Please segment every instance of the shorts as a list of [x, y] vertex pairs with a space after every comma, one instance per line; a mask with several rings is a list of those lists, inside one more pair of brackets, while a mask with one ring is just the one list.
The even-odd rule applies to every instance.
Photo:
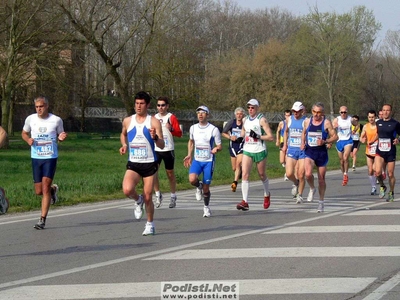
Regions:
[[325, 146], [321, 146], [323, 147], [306, 147], [305, 152], [305, 157], [308, 158], [312, 159], [317, 167], [323, 167], [327, 165], [328, 163], [328, 152]]
[[297, 148], [289, 148], [287, 151], [286, 156], [288, 157], [297, 160], [306, 158], [305, 157], [305, 155], [304, 150], [301, 150]]
[[157, 154], [157, 164], [161, 166], [161, 162], [164, 161], [165, 169], [168, 170], [173, 170], [174, 168], [174, 163], [175, 159], [174, 150], [170, 151], [160, 152], [156, 152]]
[[242, 144], [236, 143], [232, 143], [233, 146], [231, 147], [229, 147], [229, 152], [231, 157], [236, 157], [238, 155], [243, 153], [243, 149]]
[[392, 151], [390, 151], [386, 153], [384, 152], [376, 153], [376, 156], [382, 157], [383, 158], [385, 163], [394, 162], [396, 161], [396, 152]]
[[336, 142], [336, 150], [339, 152], [344, 152], [345, 147], [349, 145], [353, 145], [353, 140], [351, 139], [347, 140], [341, 140]]
[[358, 140], [353, 140], [352, 150], [351, 151], [355, 150], [353, 149], [358, 149], [360, 145], [360, 141]]
[[199, 175], [203, 172], [203, 178], [202, 180], [204, 184], [210, 185], [212, 180], [215, 162], [214, 164], [214, 161], [204, 162], [200, 162], [196, 160], [193, 160], [189, 170], [189, 174], [194, 174], [192, 173]]
[[143, 163], [131, 162], [129, 160], [126, 166], [126, 169], [135, 172], [144, 178], [145, 177], [149, 177], [153, 175], [157, 172], [158, 168], [158, 166], [157, 162], [147, 163]]
[[242, 153], [245, 155], [251, 157], [253, 162], [257, 163], [267, 158], [268, 153], [267, 150], [262, 151], [257, 153], [252, 153], [245, 151]]
[[57, 159], [58, 158], [44, 159], [38, 159], [32, 158], [32, 165], [33, 177], [34, 183], [38, 183], [42, 182], [42, 178], [45, 177], [53, 179], [56, 171]]

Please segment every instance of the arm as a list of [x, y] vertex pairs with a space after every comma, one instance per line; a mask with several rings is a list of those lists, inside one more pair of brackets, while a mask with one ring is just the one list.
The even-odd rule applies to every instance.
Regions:
[[219, 131], [217, 127], [215, 127], [214, 132], [214, 140], [216, 145], [211, 151], [212, 154], [216, 154], [218, 152], [222, 150], [221, 136]]
[[188, 145], [188, 153], [186, 157], [184, 159], [184, 165], [186, 168], [190, 167], [192, 158], [192, 155], [194, 147], [194, 142], [193, 140], [189, 138]]
[[289, 119], [289, 122], [288, 120], [287, 125], [284, 132], [283, 140], [283, 144], [282, 151], [284, 151], [284, 153], [287, 149], [287, 145], [288, 135], [289, 127], [291, 124], [291, 119]]
[[119, 151], [121, 155], [125, 154], [126, 153], [128, 148], [127, 129], [128, 124], [130, 123], [131, 117], [128, 117], [124, 119], [122, 125], [122, 130], [120, 136], [121, 147], [120, 147]]
[[169, 119], [169, 121], [171, 125], [170, 131], [172, 135], [179, 138], [182, 137], [183, 134], [181, 129], [180, 126], [179, 122], [176, 116], [172, 114]]
[[336, 131], [333, 127], [331, 121], [325, 119], [325, 130], [327, 130], [329, 137], [323, 142], [326, 144], [331, 144], [336, 141], [337, 141], [338, 137]]
[[231, 138], [230, 131], [232, 127], [233, 121], [234, 120], [229, 120], [224, 127], [222, 131], [222, 136], [230, 140], [231, 140], [232, 136]]
[[151, 118], [151, 128], [150, 133], [151, 137], [154, 141], [156, 146], [161, 149], [162, 149], [165, 147], [165, 143], [163, 137], [162, 131], [162, 127], [160, 121], [153, 116]]
[[301, 138], [301, 142], [300, 149], [303, 150], [305, 149], [306, 139], [306, 135], [307, 129], [309, 125], [310, 121], [310, 118], [308, 118], [304, 120], [303, 125], [303, 129]]
[[58, 141], [62, 142], [63, 141], [67, 138], [67, 133], [64, 131], [63, 122], [61, 118], [59, 118], [58, 121], [57, 127]]
[[280, 143], [280, 131], [283, 125], [283, 121], [280, 121], [277, 128], [276, 135], [276, 146], [279, 147]]
[[265, 134], [260, 136], [260, 139], [266, 141], [273, 141], [274, 137], [272, 133], [271, 129], [267, 120], [265, 117], [262, 117], [260, 121], [260, 124], [263, 129], [265, 133]]
[[360, 139], [361, 143], [365, 143], [367, 141], [365, 127], [367, 126], [363, 126], [363, 127], [362, 131], [360, 135]]

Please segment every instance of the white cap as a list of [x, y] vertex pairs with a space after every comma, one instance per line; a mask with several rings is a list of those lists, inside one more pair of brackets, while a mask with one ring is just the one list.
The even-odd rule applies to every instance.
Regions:
[[200, 106], [196, 109], [196, 113], [198, 111], [203, 111], [207, 113], [208, 114], [209, 114], [209, 110], [208, 107], [207, 107], [203, 105], [201, 106]]
[[298, 111], [303, 110], [305, 107], [304, 106], [300, 101], [296, 101], [293, 105], [291, 109], [291, 110]]
[[259, 104], [258, 100], [254, 99], [250, 99], [247, 103], [247, 105], [259, 106]]

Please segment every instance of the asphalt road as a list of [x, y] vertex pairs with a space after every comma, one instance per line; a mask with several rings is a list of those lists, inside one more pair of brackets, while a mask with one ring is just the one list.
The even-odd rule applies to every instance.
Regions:
[[[178, 193], [177, 208], [169, 209], [167, 200], [155, 214], [156, 236], [142, 237], [145, 219], [138, 221], [133, 219], [133, 201], [125, 199], [89, 205], [51, 209], [45, 230], [39, 231], [33, 228], [39, 217], [39, 212], [0, 216], [0, 299], [173, 299], [161, 297], [161, 288], [171, 287], [164, 284], [180, 288], [186, 284], [236, 284], [240, 299], [308, 299], [340, 299], [389, 300], [400, 299], [400, 198], [395, 194], [395, 202], [390, 203], [371, 195], [366, 167], [349, 173], [349, 184], [343, 188], [341, 175], [338, 171], [328, 172], [325, 213], [316, 213], [317, 202], [296, 204], [291, 195], [291, 183], [276, 179], [270, 181], [271, 207], [267, 210], [262, 209], [262, 189], [259, 181], [250, 183], [249, 212], [237, 211], [235, 206], [241, 199], [240, 184], [236, 193], [232, 193], [229, 186], [211, 187], [211, 218], [202, 218], [202, 203], [195, 200], [193, 190]], [[206, 291], [203, 300], [226, 294]], [[400, 165], [395, 175], [400, 178]], [[306, 184], [305, 199], [310, 188]], [[163, 193], [166, 200], [169, 193]]]

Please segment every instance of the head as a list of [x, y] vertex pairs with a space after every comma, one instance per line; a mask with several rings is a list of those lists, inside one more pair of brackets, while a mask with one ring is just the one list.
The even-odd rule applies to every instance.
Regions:
[[344, 119], [346, 119], [348, 115], [348, 110], [346, 106], [341, 106], [339, 110], [339, 112], [340, 116]]
[[374, 110], [370, 110], [367, 115], [368, 121], [371, 124], [375, 124], [376, 116], [376, 111]]
[[382, 119], [387, 120], [389, 120], [391, 116], [392, 110], [392, 106], [389, 104], [384, 104], [382, 108]]
[[243, 118], [245, 114], [245, 110], [241, 107], [237, 107], [234, 112], [235, 116], [235, 119], [239, 121], [241, 121]]
[[48, 108], [49, 104], [48, 99], [44, 96], [38, 96], [38, 97], [34, 99], [34, 103], [37, 114], [39, 118], [46, 118], [48, 115]]
[[378, 113], [378, 118], [381, 119], [383, 118], [383, 113], [381, 109]]
[[201, 105], [203, 106], [199, 106], [196, 110], [197, 117], [200, 124], [201, 124], [207, 123], [207, 118], [209, 115], [209, 110], [207, 106]]
[[292, 113], [291, 110], [286, 110], [285, 109], [284, 114], [286, 120], [290, 117]]
[[248, 114], [252, 117], [253, 117], [258, 113], [259, 107], [259, 101], [255, 99], [250, 99], [247, 103]]
[[352, 120], [352, 125], [356, 126], [359, 122], [359, 116], [357, 115], [353, 115]]
[[150, 104], [151, 97], [150, 96], [147, 92], [141, 91], [136, 94], [135, 95], [135, 110], [138, 115], [142, 115], [147, 113], [147, 110]]
[[169, 108], [169, 98], [167, 97], [159, 97], [157, 100], [157, 109], [160, 115], [162, 115], [166, 114]]
[[320, 102], [316, 102], [312, 107], [312, 114], [314, 119], [318, 121], [319, 121], [323, 118], [324, 114], [324, 104]]
[[296, 119], [299, 119], [302, 115], [304, 110], [304, 106], [300, 101], [296, 101], [293, 105], [291, 111], [292, 109], [292, 113]]

